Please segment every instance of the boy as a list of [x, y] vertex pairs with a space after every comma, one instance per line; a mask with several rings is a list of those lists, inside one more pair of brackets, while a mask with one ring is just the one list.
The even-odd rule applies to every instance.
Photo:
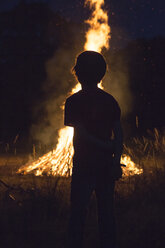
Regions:
[[[102, 55], [93, 51], [85, 51], [78, 56], [75, 67], [73, 69], [78, 80], [82, 86], [82, 90], [68, 98], [65, 105], [65, 118], [64, 123], [65, 125], [74, 127], [74, 132], [73, 143], [74, 149], [73, 166], [73, 170], [71, 186], [71, 211], [69, 229], [69, 248], [81, 248], [82, 246], [84, 224], [87, 206], [91, 195], [94, 190], [96, 194], [98, 209], [98, 218], [100, 238], [100, 248], [116, 248], [115, 222], [114, 218], [113, 203], [115, 180], [119, 179], [122, 175], [122, 171], [120, 165], [120, 159], [122, 151], [122, 131], [120, 123], [120, 109], [117, 102], [111, 95], [100, 89], [97, 86], [104, 76], [106, 71], [106, 63]], [[114, 140], [112, 140], [112, 132], [114, 135]]]

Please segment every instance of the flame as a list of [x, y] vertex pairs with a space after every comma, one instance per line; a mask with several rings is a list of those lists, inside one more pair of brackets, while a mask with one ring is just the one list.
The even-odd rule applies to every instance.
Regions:
[[93, 11], [91, 17], [86, 22], [88, 25], [89, 23], [90, 28], [86, 34], [86, 42], [84, 48], [86, 50], [91, 50], [99, 52], [101, 52], [101, 51], [104, 46], [107, 50], [109, 47], [110, 31], [110, 27], [108, 24], [108, 16], [107, 12], [103, 9], [104, 4], [104, 0], [86, 0], [85, 3], [85, 5], [89, 5], [92, 10], [93, 8]]
[[[29, 163], [19, 169], [17, 173], [22, 173], [26, 174], [31, 172], [35, 174], [36, 176], [40, 176], [44, 174], [50, 175], [54, 175], [69, 176], [72, 174], [72, 159], [74, 152], [72, 141], [73, 135], [73, 127], [66, 127], [59, 130], [59, 135], [58, 142], [56, 147], [53, 151], [49, 152], [41, 157], [37, 160]], [[89, 29], [86, 34], [86, 41], [84, 46], [84, 50], [91, 50], [101, 52], [103, 48], [109, 49], [110, 29], [108, 22], [108, 15], [104, 8], [104, 0], [85, 0], [85, 6], [89, 6], [92, 11], [91, 17], [87, 20], [85, 22], [89, 25]], [[142, 173], [135, 165], [131, 160], [129, 156], [122, 156], [121, 162], [127, 165], [126, 173], [127, 175], [129, 170], [133, 174], [138, 174]], [[70, 94], [73, 94], [79, 91], [81, 88], [80, 84], [77, 84], [72, 90]], [[103, 88], [101, 84], [98, 87]]]
[[73, 153], [74, 153], [72, 141], [73, 137], [73, 128], [67, 127], [59, 130], [59, 137], [57, 146], [54, 150], [49, 152], [41, 157], [36, 161], [27, 164], [19, 169], [18, 173], [22, 173], [26, 174], [30, 172], [33, 172], [36, 176], [40, 176], [44, 174], [56, 176], [54, 175], [69, 176], [72, 174], [72, 161]]
[[123, 154], [121, 158], [121, 164], [123, 164], [127, 166], [122, 168], [123, 172], [123, 176], [131, 176], [137, 174], [135, 175], [139, 175], [143, 173], [143, 169], [137, 167], [135, 163], [131, 160], [130, 156]]

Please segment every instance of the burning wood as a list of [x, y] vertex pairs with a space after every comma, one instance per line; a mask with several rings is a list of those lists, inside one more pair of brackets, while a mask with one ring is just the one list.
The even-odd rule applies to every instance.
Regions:
[[[37, 176], [41, 176], [43, 173], [49, 175], [53, 175], [70, 176], [72, 173], [72, 159], [74, 151], [72, 142], [73, 134], [73, 128], [69, 127], [65, 127], [59, 131], [59, 137], [58, 142], [56, 147], [53, 151], [49, 152], [41, 157], [37, 160], [31, 163], [27, 163], [26, 165], [19, 169], [18, 173], [22, 173], [25, 174], [33, 172]], [[93, 10], [90, 18], [85, 21], [89, 26], [89, 30], [86, 34], [86, 42], [84, 46], [84, 50], [91, 50], [101, 52], [104, 47], [107, 49], [109, 48], [110, 31], [110, 27], [108, 24], [108, 16], [107, 12], [103, 9], [104, 5], [104, 0], [86, 0], [84, 5], [88, 5]], [[142, 170], [138, 169], [130, 158], [129, 156], [123, 155], [121, 162], [127, 166], [127, 168], [124, 168], [124, 175], [133, 174], [138, 174], [142, 173]], [[70, 94], [73, 94], [81, 89], [80, 84], [77, 84]]]
[[[61, 148], [56, 148], [53, 152], [49, 152], [41, 157], [37, 160], [31, 163], [27, 163], [25, 166], [21, 167], [18, 171], [18, 173], [28, 174], [29, 173], [33, 173], [37, 176], [41, 176], [44, 174], [56, 176], [56, 175], [65, 176], [71, 176], [72, 174], [72, 163], [73, 151], [73, 147], [71, 143], [67, 142], [65, 147], [64, 147], [62, 151]], [[123, 167], [123, 173], [125, 177], [127, 176], [131, 176], [136, 174], [138, 175], [142, 173], [143, 173], [143, 169], [139, 169], [136, 165], [131, 159], [130, 156], [124, 155], [122, 155], [121, 162], [121, 163], [126, 165], [126, 167]]]

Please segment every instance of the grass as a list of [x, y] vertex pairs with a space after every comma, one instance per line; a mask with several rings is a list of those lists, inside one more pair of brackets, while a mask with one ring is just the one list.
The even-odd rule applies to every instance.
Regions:
[[[9, 187], [0, 182], [0, 240], [2, 248], [13, 248], [20, 247], [24, 248], [43, 247], [64, 248], [66, 240], [67, 226], [69, 215], [70, 178], [54, 177], [49, 176], [37, 177], [33, 175], [19, 175], [15, 173], [19, 166], [28, 159], [26, 156], [16, 156], [0, 157], [0, 179], [8, 185]], [[115, 207], [119, 248], [163, 248], [165, 243], [165, 217], [164, 213], [165, 205], [165, 197], [164, 199], [165, 189], [164, 185], [165, 177], [165, 167], [163, 157], [165, 147], [164, 136], [156, 130], [146, 137], [136, 138], [132, 139], [125, 147], [125, 152], [131, 156], [144, 170], [144, 174], [124, 178], [116, 183], [115, 202]], [[96, 201], [95, 196], [93, 193], [89, 206], [88, 216], [86, 222], [84, 246], [87, 248], [98, 248], [98, 237], [97, 216]]]

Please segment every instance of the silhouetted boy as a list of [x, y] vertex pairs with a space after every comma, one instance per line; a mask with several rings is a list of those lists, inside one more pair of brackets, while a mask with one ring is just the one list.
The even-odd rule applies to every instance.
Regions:
[[[95, 190], [98, 207], [98, 218], [100, 237], [100, 248], [116, 248], [115, 225], [113, 206], [114, 190], [115, 180], [121, 178], [122, 172], [120, 165], [120, 160], [122, 149], [122, 131], [120, 123], [120, 109], [117, 102], [111, 95], [100, 89], [97, 86], [104, 76], [106, 71], [106, 63], [102, 55], [93, 51], [85, 51], [78, 56], [74, 70], [76, 76], [81, 84], [82, 88], [78, 93], [72, 95], [66, 100], [65, 109], [65, 125], [74, 127], [74, 134], [73, 143], [74, 147], [73, 170], [71, 189], [71, 212], [69, 228], [69, 248], [81, 248], [82, 246], [84, 223], [86, 215], [87, 206], [92, 192]], [[114, 134], [114, 140], [112, 140], [112, 131]]]

